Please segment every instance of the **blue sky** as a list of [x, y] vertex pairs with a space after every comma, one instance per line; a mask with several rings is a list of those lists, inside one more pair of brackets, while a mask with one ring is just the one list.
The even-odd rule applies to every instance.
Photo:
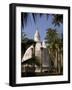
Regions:
[[61, 23], [60, 26], [54, 26], [52, 23], [52, 19], [54, 18], [50, 15], [48, 16], [48, 20], [45, 13], [43, 16], [39, 17], [39, 15], [37, 15], [36, 19], [36, 23], [35, 23], [31, 14], [32, 13], [30, 13], [27, 20], [27, 25], [21, 30], [24, 31], [28, 38], [33, 39], [34, 37], [34, 35], [36, 31], [36, 28], [38, 30], [40, 34], [41, 40], [42, 42], [44, 40], [46, 36], [46, 32], [48, 28], [52, 28], [55, 29], [60, 33], [64, 32], [63, 31], [63, 26]]

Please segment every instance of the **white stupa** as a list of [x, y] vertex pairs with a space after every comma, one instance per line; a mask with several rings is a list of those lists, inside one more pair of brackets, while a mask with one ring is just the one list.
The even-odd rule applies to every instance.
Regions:
[[34, 36], [34, 41], [36, 42], [40, 42], [40, 35], [37, 29]]
[[[40, 35], [37, 29], [34, 36], [34, 40], [36, 43], [35, 48], [35, 52], [34, 52], [36, 57], [37, 57], [42, 65], [42, 69], [44, 67], [43, 71], [48, 69], [50, 66], [50, 61], [49, 57], [48, 50], [46, 47], [45, 41], [41, 42], [40, 37]], [[32, 44], [26, 51], [22, 59], [22, 63], [23, 62], [27, 60], [32, 58], [32, 52], [33, 54], [32, 50], [34, 50], [34, 46]], [[39, 69], [39, 71], [40, 71], [40, 70]]]

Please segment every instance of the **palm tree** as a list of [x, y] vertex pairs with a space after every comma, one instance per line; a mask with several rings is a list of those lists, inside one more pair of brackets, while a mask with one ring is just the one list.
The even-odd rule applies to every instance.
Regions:
[[22, 13], [21, 16], [21, 24], [23, 29], [25, 25], [26, 27], [28, 19], [28, 18], [30, 14], [31, 14], [32, 17], [35, 23], [36, 23], [36, 19], [38, 14], [40, 17], [44, 14], [39, 13], [41, 14], [34, 13]]
[[[57, 72], [60, 71], [60, 67], [57, 67], [61, 64], [58, 65], [59, 59], [60, 57], [60, 61], [61, 60], [60, 56], [59, 58], [60, 52], [63, 46], [63, 43], [59, 37], [57, 31], [54, 29], [49, 28], [47, 31], [46, 36], [45, 40], [46, 39], [47, 46], [48, 44], [48, 49], [50, 49], [50, 55], [52, 60], [51, 61], [55, 64], [53, 65], [56, 69], [56, 73]], [[59, 73], [60, 73], [61, 72], [59, 72]]]
[[58, 69], [59, 73], [62, 73], [63, 71], [63, 35], [59, 42], [59, 47], [58, 45], [59, 49], [59, 56], [60, 54], [59, 59], [59, 64], [60, 62], [59, 66], [60, 64], [59, 69], [59, 71]]
[[[49, 28], [47, 33], [46, 36], [46, 43], [47, 41], [48, 45], [49, 43], [52, 48], [52, 50], [54, 53], [52, 54], [54, 58], [56, 56], [57, 56], [57, 61], [58, 59], [58, 50], [57, 52], [58, 45], [57, 38], [58, 40], [58, 35], [55, 29], [53, 29], [53, 30]], [[52, 24], [56, 25], [54, 26], [58, 25], [58, 26], [63, 23], [63, 15], [55, 14], [47, 14], [46, 13], [47, 19], [49, 15], [52, 15], [53, 16], [53, 20]], [[23, 29], [27, 24], [28, 20], [30, 14], [28, 13], [22, 13], [21, 16], [22, 14], [21, 19], [21, 23]], [[33, 19], [36, 24], [36, 19], [38, 14], [40, 17], [44, 15], [45, 14], [39, 13], [40, 14], [35, 13], [31, 13]], [[28, 49], [28, 44], [30, 45], [34, 42], [32, 42], [29, 44], [29, 41], [31, 41], [27, 38], [23, 38], [23, 42]], [[24, 36], [25, 37], [26, 37], [25, 33]], [[55, 52], [56, 52], [55, 56], [54, 55]], [[49, 37], [49, 38], [48, 39], [48, 37]], [[52, 53], [52, 52], [51, 51], [51, 53]]]
[[[34, 21], [36, 24], [36, 19], [38, 14], [40, 17], [44, 15], [45, 14], [39, 13], [22, 13], [21, 16], [21, 24], [23, 29], [25, 25], [26, 27], [29, 15], [30, 14], [31, 14]], [[53, 18], [52, 25], [53, 23], [56, 27], [56, 25], [61, 26], [59, 25], [63, 23], [63, 15], [59, 14], [46, 14], [47, 19], [47, 21], [49, 16], [53, 16]]]
[[22, 53], [21, 58], [22, 58], [24, 54], [28, 47], [32, 45], [34, 43], [35, 43], [33, 39], [29, 39], [23, 30], [21, 33], [21, 53], [22, 51], [21, 55]]
[[60, 24], [63, 24], [63, 15], [59, 14], [54, 14], [53, 17], [52, 25], [53, 23], [56, 27], [56, 25], [60, 26]]

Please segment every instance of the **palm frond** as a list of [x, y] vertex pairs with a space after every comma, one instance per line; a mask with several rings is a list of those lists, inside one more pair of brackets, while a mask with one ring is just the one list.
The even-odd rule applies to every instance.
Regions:
[[56, 25], [61, 26], [59, 25], [63, 23], [63, 15], [59, 15], [57, 14], [58, 15], [53, 15], [53, 20], [52, 25], [53, 23], [56, 27]]
[[27, 26], [27, 21], [29, 14], [27, 13], [21, 13], [21, 24], [23, 29], [26, 24]]

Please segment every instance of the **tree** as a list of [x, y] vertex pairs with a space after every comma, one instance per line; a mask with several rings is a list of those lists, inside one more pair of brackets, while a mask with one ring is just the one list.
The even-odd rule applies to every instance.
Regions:
[[[53, 56], [53, 58], [55, 58], [58, 59], [58, 50], [61, 50], [59, 49], [60, 46], [59, 46], [60, 42], [59, 41], [60, 41], [60, 38], [58, 37], [58, 34], [57, 31], [55, 29], [52, 29], [50, 28], [47, 30], [47, 33], [46, 33], [46, 43], [47, 43], [47, 46], [49, 44], [51, 49], [51, 53], [52, 55], [51, 56]], [[57, 25], [60, 26], [60, 24], [62, 24], [63, 23], [63, 15], [59, 15], [59, 14], [46, 14], [47, 19], [48, 17], [49, 16], [52, 15], [53, 16], [53, 21], [52, 21], [52, 24], [54, 24], [55, 26]], [[24, 37], [22, 38], [22, 45], [26, 47], [24, 47], [25, 49], [24, 50], [26, 50], [35, 41], [28, 39], [24, 33]], [[27, 26], [28, 18], [29, 18], [29, 13], [22, 13], [22, 16], [21, 16], [21, 24], [23, 29], [24, 28], [26, 24]], [[36, 13], [31, 13], [31, 15], [35, 23], [36, 23], [37, 20], [36, 19], [38, 14], [40, 17], [43, 16], [45, 14], [39, 13], [39, 14]], [[23, 52], [23, 53], [26, 51]], [[23, 50], [23, 49], [22, 49]], [[57, 57], [56, 57], [57, 56]]]
[[46, 33], [46, 38], [45, 36], [46, 43], [50, 43], [51, 44], [57, 40], [58, 39], [58, 35], [56, 31], [56, 29], [53, 29], [49, 28]]
[[61, 53], [63, 45], [62, 38], [60, 38], [56, 30], [54, 29], [49, 28], [47, 31], [46, 35], [46, 39], [45, 37], [47, 45], [49, 50], [51, 59], [54, 64], [53, 66], [57, 69], [55, 70], [58, 71], [60, 70], [60, 67], [57, 66], [61, 65], [57, 63], [59, 63], [59, 57], [61, 61], [60, 54], [61, 56], [62, 52]]
[[63, 24], [63, 15], [59, 14], [61, 15], [57, 14], [54, 14], [53, 17], [52, 25], [53, 23], [56, 27], [56, 25], [60, 26], [60, 24]]
[[[22, 13], [21, 18], [21, 24], [23, 29], [27, 24], [28, 18], [30, 14], [31, 14], [32, 17], [35, 23], [37, 22], [36, 19], [38, 14], [40, 19], [44, 14], [41, 13]], [[48, 19], [49, 14], [46, 15], [47, 19]]]
[[[46, 14], [47, 19], [47, 21], [49, 16], [53, 16], [52, 24], [54, 24], [56, 26], [61, 26], [59, 25], [63, 23], [63, 15], [59, 14]], [[27, 23], [29, 15], [29, 13], [22, 13], [21, 18], [21, 22], [22, 28], [25, 28], [23, 27], [27, 25]], [[40, 18], [41, 17], [45, 14], [39, 13], [31, 13], [33, 19], [36, 24], [36, 20], [38, 14]]]
[[33, 39], [29, 39], [25, 33], [24, 31], [22, 32], [21, 33], [21, 51], [22, 53], [21, 58], [22, 58], [24, 54], [28, 47], [32, 45], [34, 43], [35, 43]]

